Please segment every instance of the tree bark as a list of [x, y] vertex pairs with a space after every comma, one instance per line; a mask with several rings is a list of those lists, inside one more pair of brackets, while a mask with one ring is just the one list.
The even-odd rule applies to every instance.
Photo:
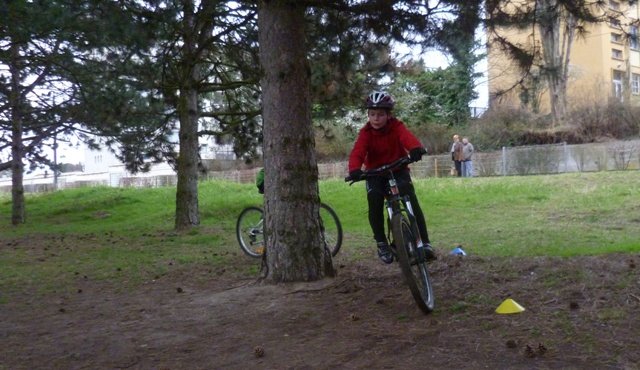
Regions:
[[178, 106], [178, 113], [180, 125], [179, 132], [179, 140], [180, 150], [177, 162], [177, 168], [178, 178], [176, 194], [176, 203], [175, 226], [176, 230], [185, 230], [200, 224], [198, 198], [198, 166], [199, 152], [198, 129], [199, 114], [198, 103], [198, 93], [196, 85], [199, 81], [199, 72], [197, 60], [197, 41], [193, 31], [195, 28], [194, 5], [193, 1], [184, 1], [183, 34], [183, 56], [184, 60], [180, 65], [182, 69], [181, 73], [180, 90]]
[[277, 282], [318, 280], [334, 274], [330, 253], [326, 252], [322, 236], [319, 214], [318, 173], [314, 138], [311, 121], [310, 72], [306, 54], [304, 23], [304, 6], [291, 1], [273, 0], [260, 2], [258, 14], [260, 57], [263, 73], [262, 79], [265, 180], [265, 234], [268, 270], [267, 280]]
[[180, 150], [177, 162], [177, 169], [178, 177], [176, 193], [176, 207], [175, 226], [176, 230], [186, 230], [200, 223], [199, 214], [198, 187], [198, 157], [199, 153], [198, 134], [198, 95], [196, 89], [181, 88], [179, 106], [179, 119], [180, 123], [179, 136]]
[[21, 69], [20, 66], [20, 55], [18, 43], [13, 43], [10, 48], [10, 58], [11, 62], [9, 67], [11, 76], [11, 90], [9, 96], [9, 102], [11, 113], [12, 141], [11, 145], [12, 157], [11, 161], [12, 179], [12, 224], [17, 225], [25, 222], [25, 203], [23, 178], [24, 174], [23, 153], [23, 111], [22, 113], [23, 102], [21, 97], [20, 80]]

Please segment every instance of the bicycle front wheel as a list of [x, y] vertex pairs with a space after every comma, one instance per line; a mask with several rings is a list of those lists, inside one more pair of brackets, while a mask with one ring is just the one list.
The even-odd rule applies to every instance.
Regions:
[[425, 259], [418, 251], [411, 227], [407, 219], [401, 214], [395, 214], [392, 220], [392, 232], [397, 252], [398, 260], [407, 284], [408, 285], [414, 299], [422, 311], [427, 314], [433, 311], [435, 304], [433, 289], [428, 271], [427, 271]]
[[249, 256], [256, 258], [260, 258], [264, 253], [265, 249], [263, 229], [263, 210], [258, 207], [251, 206], [244, 209], [238, 217], [236, 227], [236, 233], [237, 239], [243, 252]]
[[343, 234], [342, 226], [338, 217], [334, 210], [326, 204], [320, 203], [320, 217], [322, 221], [324, 240], [328, 249], [330, 250], [332, 256], [336, 256], [342, 244]]

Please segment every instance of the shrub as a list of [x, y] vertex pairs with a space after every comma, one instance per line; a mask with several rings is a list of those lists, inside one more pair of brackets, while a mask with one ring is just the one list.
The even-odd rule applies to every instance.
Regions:
[[349, 124], [345, 124], [341, 121], [317, 120], [314, 124], [314, 129], [317, 159], [321, 162], [332, 161], [339, 161], [347, 158], [352, 147], [359, 128], [353, 123]]
[[538, 122], [538, 119], [533, 115], [523, 110], [517, 109], [500, 108], [495, 110], [491, 110], [487, 112], [480, 118], [472, 122], [469, 128], [469, 132], [468, 136], [475, 147], [485, 150], [496, 150], [503, 146], [512, 146], [518, 144], [523, 134], [530, 127]]
[[621, 139], [640, 135], [640, 124], [638, 123], [640, 118], [640, 107], [635, 107], [615, 102], [607, 104], [586, 104], [574, 110], [569, 116], [568, 121], [584, 142], [591, 142], [602, 141], [610, 138]]
[[452, 137], [458, 128], [454, 128], [444, 125], [432, 123], [415, 126], [411, 126], [410, 129], [427, 149], [429, 155], [446, 153], [450, 152]]

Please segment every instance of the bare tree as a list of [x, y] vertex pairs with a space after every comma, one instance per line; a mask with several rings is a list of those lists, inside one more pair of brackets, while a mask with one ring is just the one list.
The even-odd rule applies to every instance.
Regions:
[[552, 118], [554, 124], [563, 122], [566, 114], [567, 104], [566, 92], [571, 48], [574, 40], [577, 23], [575, 16], [558, 8], [558, 0], [536, 0], [536, 6], [541, 14], [540, 20], [537, 25], [540, 35], [542, 46], [542, 57], [544, 61], [542, 68], [544, 72], [543, 75], [546, 79], [550, 94], [549, 94]]
[[[586, 25], [607, 20], [608, 14], [602, 7], [604, 2], [596, 0], [581, 0], [577, 1], [557, 0], [513, 1], [491, 0], [486, 2], [488, 29], [492, 32], [491, 43], [500, 48], [520, 67], [523, 77], [507, 90], [520, 86], [526, 87], [530, 79], [539, 75], [546, 81], [549, 94], [553, 126], [564, 122], [567, 108], [567, 88], [571, 50], [575, 39], [586, 34]], [[531, 36], [526, 45], [518, 44], [501, 34], [505, 30], [528, 30]]]

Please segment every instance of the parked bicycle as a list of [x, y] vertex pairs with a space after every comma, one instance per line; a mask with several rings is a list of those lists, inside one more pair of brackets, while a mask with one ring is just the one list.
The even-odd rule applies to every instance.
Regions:
[[380, 176], [387, 177], [389, 185], [385, 197], [388, 216], [388, 229], [387, 238], [391, 237], [390, 245], [395, 258], [399, 263], [407, 284], [416, 302], [421, 310], [426, 313], [430, 313], [435, 308], [435, 300], [430, 276], [427, 269], [426, 257], [423, 243], [420, 237], [409, 196], [400, 196], [398, 187], [394, 175], [394, 170], [414, 162], [408, 157], [403, 157], [396, 161], [378, 168], [364, 171], [361, 178], [355, 179], [348, 176], [344, 179], [351, 185], [356, 182], [365, 180], [369, 177]]
[[[237, 219], [236, 228], [237, 239], [242, 250], [249, 256], [256, 258], [262, 257], [265, 251], [264, 235], [263, 230], [264, 216], [264, 212], [262, 208], [255, 206], [249, 206], [242, 211]], [[336, 213], [328, 204], [320, 203], [320, 218], [322, 222], [324, 240], [328, 249], [332, 256], [336, 256], [341, 247], [343, 236], [342, 226]]]

